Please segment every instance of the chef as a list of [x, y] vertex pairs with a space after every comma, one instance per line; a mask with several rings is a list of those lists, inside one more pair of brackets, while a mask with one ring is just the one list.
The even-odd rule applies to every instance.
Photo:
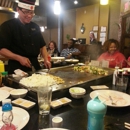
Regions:
[[39, 53], [41, 54], [44, 59], [44, 63], [47, 68], [51, 68], [51, 64], [48, 60], [47, 56], [48, 56], [46, 48], [46, 45], [41, 33], [39, 26], [33, 22], [31, 22], [32, 19], [35, 13], [34, 14], [35, 6], [35, 0], [19, 0], [17, 11], [19, 15], [19, 16], [17, 19], [15, 18], [5, 22], [0, 26], [0, 54], [9, 59], [8, 64], [8, 73], [10, 74], [14, 73], [15, 68], [16, 69], [20, 69], [26, 72], [30, 71], [32, 70], [32, 66], [37, 70], [41, 69], [37, 59]]

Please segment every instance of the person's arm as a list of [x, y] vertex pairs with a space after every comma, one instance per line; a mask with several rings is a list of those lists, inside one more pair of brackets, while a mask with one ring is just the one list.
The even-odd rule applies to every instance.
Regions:
[[77, 56], [81, 54], [81, 52], [73, 52], [72, 54], [73, 56]]
[[77, 49], [75, 47], [73, 54], [72, 52], [72, 56], [77, 56], [81, 54], [81, 52]]
[[32, 68], [31, 67], [31, 63], [29, 59], [27, 58], [14, 53], [9, 50], [5, 48], [3, 48], [0, 50], [0, 54], [5, 57], [9, 59], [15, 60], [19, 62], [20, 62], [20, 64], [24, 66]]
[[51, 68], [51, 64], [49, 60], [48, 59], [48, 55], [47, 51], [46, 46], [43, 46], [40, 51], [41, 51], [41, 54], [44, 59], [44, 64], [46, 67], [46, 68], [50, 69]]

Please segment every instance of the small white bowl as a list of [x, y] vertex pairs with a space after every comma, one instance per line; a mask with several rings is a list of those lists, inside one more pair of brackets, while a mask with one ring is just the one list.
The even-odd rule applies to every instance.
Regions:
[[15, 89], [11, 91], [10, 92], [11, 96], [14, 98], [24, 98], [26, 95], [28, 91], [27, 89]]
[[73, 87], [69, 89], [69, 92], [73, 98], [77, 98], [78, 99], [83, 97], [86, 92], [87, 91], [83, 88], [79, 87]]
[[63, 119], [61, 117], [55, 116], [57, 117], [52, 118], [52, 126], [58, 128], [58, 127], [62, 127], [63, 123]]

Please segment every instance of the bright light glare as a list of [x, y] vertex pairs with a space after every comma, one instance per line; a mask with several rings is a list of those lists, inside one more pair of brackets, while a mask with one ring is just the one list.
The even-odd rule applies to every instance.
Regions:
[[18, 18], [19, 14], [18, 12], [15, 12], [15, 18]]
[[100, 4], [103, 5], [107, 5], [108, 4], [108, 0], [100, 0]]
[[78, 1], [76, 0], [74, 2], [74, 4], [78, 4]]
[[40, 28], [42, 33], [43, 31], [44, 33], [45, 29], [42, 25]]
[[54, 14], [59, 15], [61, 12], [60, 1], [58, 0], [56, 0], [54, 4]]

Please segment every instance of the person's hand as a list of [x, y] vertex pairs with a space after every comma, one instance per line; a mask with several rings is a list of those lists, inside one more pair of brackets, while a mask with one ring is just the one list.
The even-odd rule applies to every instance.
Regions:
[[51, 64], [50, 61], [44, 61], [44, 64], [46, 68], [50, 69], [51, 68]]
[[70, 59], [72, 58], [72, 53], [71, 53], [65, 58]]
[[31, 63], [29, 59], [25, 57], [20, 56], [19, 59], [20, 64], [27, 67], [31, 68]]

